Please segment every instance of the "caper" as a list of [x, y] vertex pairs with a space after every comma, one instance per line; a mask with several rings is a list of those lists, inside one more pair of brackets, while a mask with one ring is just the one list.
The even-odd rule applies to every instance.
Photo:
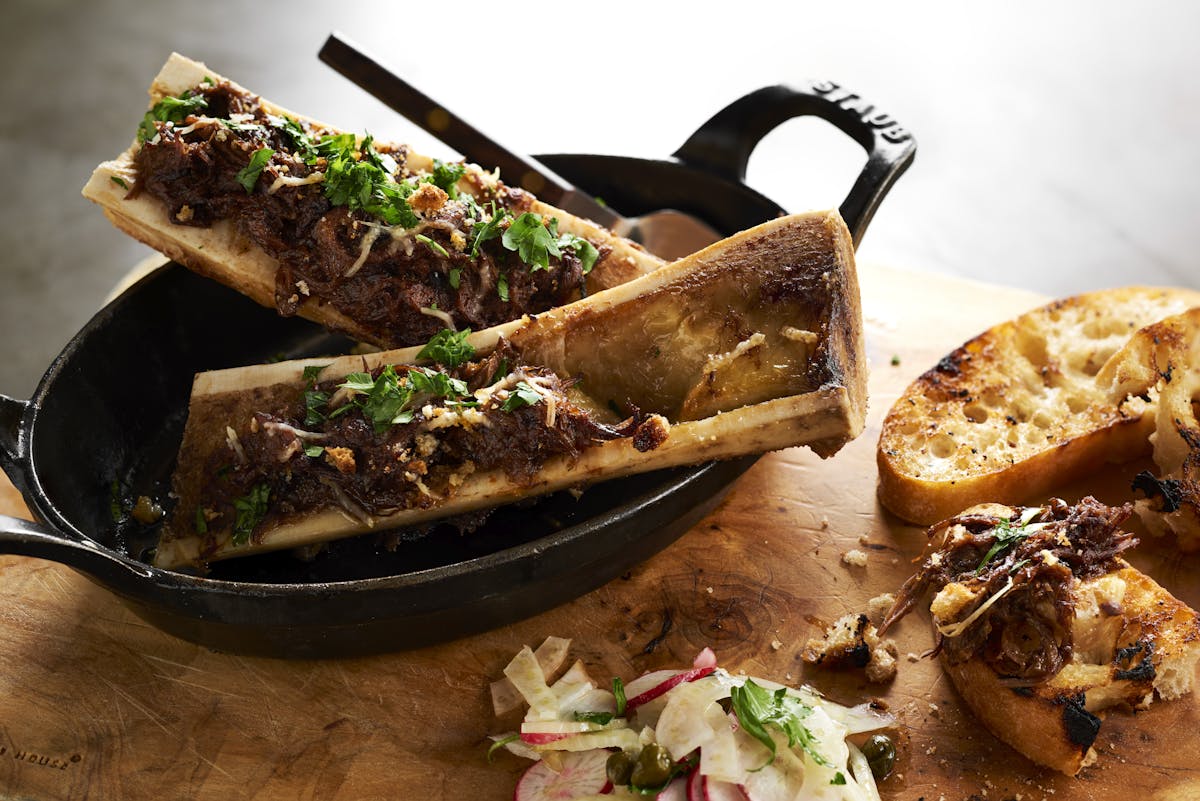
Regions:
[[606, 774], [609, 781], [615, 786], [624, 786], [629, 784], [634, 767], [634, 759], [630, 754], [622, 750], [612, 753], [606, 762]]
[[882, 780], [889, 776], [894, 768], [896, 753], [895, 745], [891, 738], [882, 734], [875, 734], [870, 737], [862, 747], [862, 751], [867, 760], [873, 775], [877, 780]]
[[629, 779], [633, 786], [639, 788], [651, 788], [660, 786], [665, 784], [671, 776], [672, 768], [672, 762], [668, 749], [658, 744], [649, 744], [642, 749], [638, 756]]

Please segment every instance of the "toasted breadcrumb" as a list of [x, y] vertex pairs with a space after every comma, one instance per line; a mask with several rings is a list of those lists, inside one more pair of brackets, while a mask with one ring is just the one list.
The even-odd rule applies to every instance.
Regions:
[[438, 186], [424, 182], [409, 196], [408, 201], [411, 208], [419, 213], [435, 212], [443, 206], [448, 198], [448, 194]]
[[848, 566], [863, 567], [867, 565], [868, 556], [864, 551], [857, 549], [852, 549], [842, 554], [841, 561]]
[[325, 449], [324, 454], [326, 461], [340, 472], [344, 474], [348, 474], [356, 472], [356, 466], [354, 454], [350, 448], [344, 447], [331, 447]]
[[834, 668], [850, 667], [863, 668], [868, 682], [883, 683], [893, 680], [897, 671], [897, 648], [893, 640], [882, 640], [867, 615], [851, 613], [843, 616], [826, 628], [822, 637], [810, 639], [806, 644], [802, 653], [802, 659], [811, 664]]

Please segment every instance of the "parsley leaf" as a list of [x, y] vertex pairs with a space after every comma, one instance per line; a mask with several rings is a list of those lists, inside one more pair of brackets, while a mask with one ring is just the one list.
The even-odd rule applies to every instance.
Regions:
[[508, 250], [517, 252], [520, 259], [531, 267], [531, 271], [549, 269], [549, 256], [562, 257], [556, 238], [557, 219], [552, 218], [548, 226], [538, 214], [527, 212], [516, 218], [502, 236], [502, 243]]
[[475, 355], [475, 349], [466, 341], [471, 332], [470, 328], [455, 332], [449, 329], [443, 329], [435, 334], [418, 354], [417, 358], [421, 360], [428, 359], [451, 368], [457, 367], [471, 360]]
[[352, 133], [324, 137], [316, 146], [316, 152], [328, 159], [323, 184], [325, 196], [335, 205], [361, 210], [380, 219], [387, 224], [411, 228], [419, 224], [420, 219], [406, 202], [414, 187], [409, 183], [398, 184], [391, 179], [391, 175], [384, 165], [395, 161], [376, 152], [367, 137], [358, 149], [361, 159], [356, 158], [356, 140]]
[[259, 483], [253, 486], [247, 495], [234, 500], [234, 505], [236, 516], [233, 530], [232, 541], [234, 545], [246, 545], [254, 529], [262, 520], [267, 513], [270, 494], [270, 487], [265, 483]]
[[502, 410], [507, 412], [514, 411], [529, 406], [535, 405], [541, 401], [541, 395], [537, 392], [525, 381], [520, 381], [505, 400], [502, 406]]
[[305, 411], [305, 415], [304, 424], [309, 427], [319, 426], [326, 419], [326, 415], [323, 410], [329, 399], [328, 393], [315, 390], [309, 390], [304, 393]]
[[284, 116], [267, 115], [268, 123], [283, 134], [287, 140], [294, 155], [299, 157], [307, 163], [315, 161], [317, 155], [316, 148], [310, 136], [295, 119]]
[[430, 369], [418, 368], [410, 371], [407, 376], [408, 381], [416, 392], [420, 392], [443, 398], [456, 399], [464, 397], [469, 393], [465, 382], [459, 379], [453, 378], [446, 373]]
[[461, 268], [453, 267], [449, 270], [448, 277], [448, 282], [452, 289], [459, 289], [461, 281]]
[[456, 164], [443, 162], [438, 159], [434, 159], [434, 167], [429, 182], [445, 191], [451, 200], [457, 199], [458, 194], [456, 185], [465, 173], [466, 169], [465, 165], [461, 163]]
[[439, 243], [432, 239], [428, 236], [423, 234], [417, 234], [414, 238], [418, 241], [426, 245], [430, 250], [439, 255], [445, 257], [449, 257], [448, 251]]
[[816, 749], [818, 741], [801, 721], [814, 711], [797, 698], [787, 693], [786, 688], [781, 688], [772, 693], [748, 678], [742, 686], [730, 688], [733, 709], [742, 728], [765, 745], [771, 753], [770, 759], [762, 767], [774, 761], [776, 752], [776, 743], [767, 730], [766, 725], [774, 725], [787, 736], [789, 747], [800, 746], [816, 763], [827, 767], [831, 766], [827, 758]]
[[1031, 523], [1034, 517], [1041, 513], [1041, 508], [1033, 507], [1025, 510], [1017, 520], [1004, 520], [997, 524], [994, 530], [994, 542], [982, 559], [974, 572], [978, 576], [987, 565], [997, 556], [1013, 547], [1020, 541], [1046, 527], [1047, 523]]
[[494, 742], [489, 748], [487, 754], [487, 759], [490, 764], [493, 760], [496, 751], [501, 749], [510, 743], [511, 743], [520, 739], [520, 734], [512, 734]]
[[387, 365], [377, 378], [372, 380], [367, 373], [352, 373], [340, 387], [350, 389], [366, 395], [365, 401], [355, 397], [354, 403], [362, 409], [365, 416], [372, 422], [376, 433], [382, 434], [392, 425], [411, 422], [412, 414], [406, 407], [413, 393], [411, 386], [406, 382], [402, 383], [393, 366]]
[[314, 384], [322, 371], [331, 365], [323, 364], [321, 365], [308, 365], [303, 368], [302, 377], [303, 381], [307, 384]]
[[194, 529], [196, 534], [201, 535], [207, 534], [208, 530], [208, 521], [202, 506], [197, 506], [194, 523]]
[[474, 237], [470, 254], [472, 258], [477, 258], [482, 244], [502, 235], [500, 227], [501, 223], [507, 216], [507, 212], [502, 209], [498, 211], [494, 201], [490, 205], [490, 217], [485, 221], [480, 221], [472, 223], [472, 232]]
[[612, 691], [616, 701], [616, 715], [620, 716], [625, 713], [627, 702], [623, 681], [618, 677], [614, 677], [612, 681]]
[[570, 233], [563, 233], [557, 241], [558, 248], [572, 250], [580, 261], [583, 274], [589, 274], [599, 257], [599, 250], [588, 240]]
[[234, 178], [241, 184], [248, 194], [252, 192], [262, 172], [274, 154], [274, 149], [264, 147], [255, 151], [246, 167], [239, 171]]
[[605, 712], [587, 712], [575, 711], [573, 714], [574, 721], [591, 723], [603, 726], [609, 724], [615, 717], [613, 713]]
[[323, 454], [325, 449], [324, 446], [318, 445], [308, 445], [304, 447], [305, 455], [311, 458], [318, 458]]
[[499, 273], [497, 280], [497, 293], [500, 299], [505, 302], [509, 302], [509, 290], [507, 278], [504, 273]]
[[128, 184], [125, 180], [118, 176], [112, 175], [114, 176], [110, 176], [110, 180], [117, 185], [124, 189], [128, 190], [129, 188]]
[[145, 114], [138, 130], [137, 138], [139, 143], [152, 139], [157, 133], [155, 122], [171, 122], [176, 123], [183, 122], [188, 116], [195, 115], [207, 108], [207, 99], [202, 95], [193, 95], [190, 90], [178, 97], [167, 96], [161, 99]]

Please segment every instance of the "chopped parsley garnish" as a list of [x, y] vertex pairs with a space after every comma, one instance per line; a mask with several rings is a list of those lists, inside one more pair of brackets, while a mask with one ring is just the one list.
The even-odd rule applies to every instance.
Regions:
[[445, 191], [451, 200], [458, 199], [457, 184], [467, 171], [465, 165], [461, 163], [453, 164], [434, 159], [434, 168], [428, 181]]
[[507, 215], [506, 211], [497, 209], [496, 205], [493, 201], [490, 205], [490, 215], [486, 221], [480, 221], [473, 223], [472, 231], [473, 239], [470, 254], [472, 258], [477, 258], [482, 244], [503, 234], [500, 225]]
[[326, 418], [326, 413], [323, 411], [329, 399], [329, 394], [318, 390], [309, 390], [304, 392], [305, 412], [304, 424], [309, 427], [319, 426]]
[[448, 251], [440, 244], [426, 235], [422, 234], [417, 234], [414, 238], [418, 241], [426, 245], [430, 250], [439, 255], [445, 257], [449, 257]]
[[475, 349], [466, 341], [472, 330], [453, 331], [449, 329], [443, 329], [434, 335], [418, 354], [417, 358], [423, 360], [427, 359], [451, 368], [457, 367], [471, 360], [475, 355]]
[[203, 507], [197, 505], [194, 523], [195, 534], [202, 535], [208, 533], [208, 521]]
[[583, 274], [589, 274], [599, 257], [599, 250], [588, 240], [570, 233], [565, 233], [560, 235], [557, 243], [560, 249], [567, 249], [572, 250], [580, 261]]
[[319, 458], [324, 452], [325, 448], [320, 445], [309, 445], [304, 448], [305, 455], [311, 458]]
[[119, 186], [124, 189], [128, 190], [129, 187], [126, 181], [120, 177], [113, 175], [115, 176], [110, 176], [110, 180], [115, 184]]
[[196, 115], [207, 109], [207, 99], [202, 95], [193, 95], [190, 90], [178, 97], [165, 97], [160, 100], [146, 113], [139, 127], [137, 138], [140, 143], [153, 138], [157, 133], [156, 122], [170, 122], [177, 123], [182, 122], [189, 116]]
[[234, 500], [234, 506], [236, 515], [231, 542], [235, 545], [246, 545], [254, 529], [263, 519], [267, 513], [270, 494], [270, 488], [265, 482], [254, 485], [247, 495]]
[[361, 409], [365, 417], [371, 421], [377, 434], [382, 434], [394, 425], [410, 423], [414, 419], [413, 401], [422, 396], [442, 398], [459, 405], [468, 405], [469, 392], [465, 383], [440, 371], [422, 368], [409, 368], [402, 377], [398, 374], [393, 366], [387, 365], [376, 379], [365, 373], [351, 373], [340, 386], [357, 393], [350, 403]]
[[1034, 507], [1025, 510], [1018, 520], [1003, 520], [995, 527], [993, 544], [984, 556], [975, 571], [975, 575], [979, 575], [994, 558], [1013, 547], [1022, 540], [1046, 527], [1048, 523], [1031, 523], [1034, 517], [1041, 513], [1042, 509], [1038, 507]]
[[[782, 688], [772, 692], [747, 679], [741, 687], [731, 687], [732, 707], [743, 729], [765, 745], [772, 755], [762, 767], [774, 761], [776, 752], [776, 742], [765, 727], [772, 725], [781, 730], [787, 737], [789, 747], [799, 746], [819, 765], [832, 767], [826, 757], [817, 750], [818, 739], [801, 722], [813, 712], [812, 708]], [[839, 772], [830, 783], [844, 783], [844, 777]]]
[[541, 401], [541, 395], [532, 388], [528, 382], [520, 381], [507, 397], [502, 406], [502, 410], [507, 412], [514, 411], [529, 406], [535, 405]]
[[616, 713], [618, 717], [625, 713], [627, 702], [623, 681], [618, 677], [614, 677], [612, 681], [612, 691], [616, 701]]
[[358, 147], [353, 133], [324, 137], [316, 146], [316, 152], [328, 159], [323, 183], [325, 196], [335, 205], [346, 206], [353, 210], [361, 210], [378, 218], [388, 225], [412, 228], [419, 224], [420, 219], [408, 204], [407, 199], [415, 187], [407, 182], [399, 184], [392, 180], [391, 173], [383, 166], [385, 157], [377, 153], [371, 145], [369, 137]]
[[448, 277], [449, 286], [456, 290], [460, 288], [461, 268], [454, 267], [449, 270]]
[[548, 226], [540, 215], [527, 212], [516, 218], [502, 235], [502, 243], [508, 250], [517, 252], [520, 259], [534, 271], [541, 269], [549, 269], [549, 256], [562, 257], [557, 241], [557, 220], [552, 218]]
[[307, 384], [313, 384], [318, 378], [321, 372], [326, 368], [330, 366], [329, 364], [323, 364], [319, 365], [308, 365], [303, 368], [302, 377], [303, 381]]
[[317, 155], [314, 143], [311, 138], [296, 120], [286, 116], [282, 117], [268, 114], [268, 123], [282, 133], [287, 139], [294, 154], [299, 157], [307, 163], [311, 163], [315, 161]]
[[615, 717], [613, 713], [605, 712], [587, 712], [577, 711], [573, 713], [573, 719], [577, 722], [584, 722], [591, 723], [603, 726], [609, 724]]
[[123, 522], [127, 516], [128, 512], [126, 505], [123, 499], [123, 493], [121, 485], [119, 481], [114, 479], [110, 485], [110, 505], [109, 503], [110, 516], [115, 524], [119, 524]]
[[487, 759], [489, 763], [493, 761], [495, 752], [503, 748], [510, 743], [511, 743], [520, 739], [520, 734], [512, 734], [494, 742], [489, 748], [487, 754]]
[[274, 149], [264, 147], [255, 151], [246, 167], [239, 171], [235, 177], [248, 194], [252, 192], [262, 172], [274, 154]]

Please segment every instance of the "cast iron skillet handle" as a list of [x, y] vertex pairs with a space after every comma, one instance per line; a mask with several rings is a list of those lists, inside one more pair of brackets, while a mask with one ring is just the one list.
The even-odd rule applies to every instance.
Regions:
[[912, 162], [916, 149], [915, 139], [895, 119], [858, 95], [831, 81], [817, 81], [805, 86], [771, 86], [747, 94], [721, 110], [700, 127], [673, 155], [684, 164], [709, 171], [732, 181], [743, 182], [750, 154], [765, 135], [787, 120], [802, 116], [817, 116], [830, 122], [861, 145], [869, 154], [866, 164], [839, 209], [857, 246], [876, 209], [893, 184]]
[[30, 401], [22, 401], [0, 394], [0, 467], [19, 489], [24, 489], [24, 482], [20, 464], [24, 457], [27, 447], [23, 431], [22, 422], [31, 405]]
[[151, 569], [126, 563], [105, 552], [86, 543], [67, 539], [54, 533], [37, 523], [0, 514], [0, 554], [11, 554], [45, 559], [69, 566], [95, 576], [111, 576], [116, 572], [149, 575]]

